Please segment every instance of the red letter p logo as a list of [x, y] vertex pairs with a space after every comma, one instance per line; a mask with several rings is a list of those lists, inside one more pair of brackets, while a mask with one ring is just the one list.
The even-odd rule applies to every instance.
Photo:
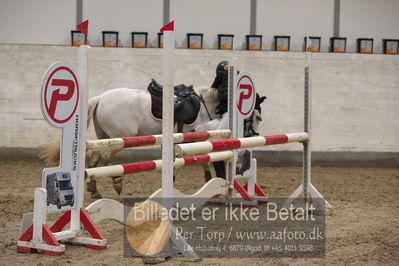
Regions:
[[71, 99], [74, 93], [74, 90], [75, 86], [73, 81], [72, 80], [54, 79], [53, 78], [51, 85], [54, 86], [60, 86], [67, 87], [67, 92], [64, 94], [60, 94], [60, 89], [55, 90], [53, 91], [50, 103], [49, 110], [49, 115], [53, 117], [55, 116], [55, 113], [58, 101], [66, 101]]

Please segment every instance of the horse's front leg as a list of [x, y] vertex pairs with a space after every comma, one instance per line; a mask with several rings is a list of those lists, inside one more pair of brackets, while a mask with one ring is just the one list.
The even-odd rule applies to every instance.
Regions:
[[217, 177], [221, 178], [226, 179], [226, 173], [225, 162], [223, 161], [216, 161], [218, 162], [213, 162], [214, 167], [215, 171]]
[[212, 177], [210, 165], [209, 163], [206, 163], [202, 164], [202, 165], [204, 172], [205, 182], [207, 182], [212, 179]]
[[[93, 199], [101, 199], [102, 197], [100, 193], [98, 192], [97, 187], [96, 180], [92, 178], [88, 178], [90, 179], [87, 183], [87, 191], [91, 193], [90, 196]], [[100, 159], [100, 156], [98, 152], [93, 152], [89, 151], [86, 155], [87, 160], [86, 163], [88, 168], [97, 167], [99, 163]]]
[[[111, 164], [111, 160], [117, 152], [121, 151], [119, 150], [115, 150], [117, 151], [107, 151], [93, 152], [91, 156], [87, 157], [91, 159], [88, 162], [88, 166], [91, 167], [95, 167], [99, 166], [100, 160], [106, 166], [112, 165]], [[91, 194], [91, 198], [95, 199], [102, 198], [102, 197], [97, 188], [96, 180], [91, 178], [87, 184], [87, 190], [92, 193]], [[113, 178], [112, 176], [113, 186], [116, 192], [117, 192], [119, 196], [121, 192], [123, 187], [122, 176], [114, 176]]]
[[[119, 195], [121, 194], [123, 186], [123, 180], [122, 176], [112, 176], [111, 179], [112, 177], [113, 186], [115, 190], [118, 194]], [[112, 165], [111, 164], [111, 160], [114, 156], [114, 155], [120, 151], [121, 150], [117, 150], [113, 151], [108, 151], [105, 155], [104, 161], [106, 166]]]
[[114, 176], [112, 177], [113, 185], [113, 186], [115, 190], [118, 194], [119, 195], [121, 194], [123, 186], [123, 181], [122, 176]]

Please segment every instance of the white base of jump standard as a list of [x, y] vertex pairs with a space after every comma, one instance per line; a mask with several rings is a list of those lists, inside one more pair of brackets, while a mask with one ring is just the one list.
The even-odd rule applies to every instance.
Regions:
[[[309, 183], [308, 183], [307, 187], [307, 191], [308, 195], [307, 194], [305, 198], [309, 198], [308, 197], [312, 198], [315, 204], [321, 205], [323, 201], [326, 209], [332, 209], [332, 207], [328, 201], [324, 199], [324, 198], [319, 191], [315, 188], [313, 184]], [[287, 199], [282, 206], [286, 208], [288, 207], [292, 204], [294, 200], [298, 198], [301, 194], [306, 193], [304, 189], [304, 184], [301, 184]]]
[[65, 245], [58, 242], [62, 240], [77, 244], [84, 245], [89, 248], [94, 249], [105, 249], [106, 247], [107, 241], [96, 227], [90, 217], [83, 208], [79, 210], [80, 221], [82, 226], [86, 228], [91, 237], [92, 238], [81, 237], [81, 231], [71, 230], [73, 229], [61, 231], [67, 224], [71, 222], [71, 210], [66, 211], [50, 228], [46, 224], [46, 210], [47, 206], [46, 202], [47, 196], [47, 191], [43, 188], [35, 188], [34, 209], [33, 215], [24, 215], [23, 217], [21, 235], [17, 242], [17, 251], [20, 252], [34, 253], [35, 252], [52, 255], [62, 255], [65, 251]]

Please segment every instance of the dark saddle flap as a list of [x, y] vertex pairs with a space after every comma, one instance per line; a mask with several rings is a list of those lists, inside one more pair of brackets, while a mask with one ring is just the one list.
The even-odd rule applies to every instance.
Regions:
[[[195, 92], [192, 85], [188, 86], [181, 84], [174, 87], [174, 104], [175, 122], [182, 122], [185, 124], [189, 124], [193, 123], [196, 119], [200, 108], [200, 99]], [[162, 93], [163, 87], [159, 83], [152, 79], [148, 87], [148, 91], [150, 92], [152, 104], [151, 105], [151, 111], [153, 116], [158, 119], [162, 119]]]

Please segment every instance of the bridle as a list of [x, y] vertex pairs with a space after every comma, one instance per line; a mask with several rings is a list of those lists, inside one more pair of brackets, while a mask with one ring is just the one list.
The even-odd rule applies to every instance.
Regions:
[[[244, 120], [244, 137], [258, 136], [260, 135], [259, 132], [256, 132], [253, 126], [254, 122], [254, 112], [252, 112], [251, 116], [248, 118]], [[260, 110], [258, 110], [259, 112], [260, 114]]]
[[[244, 137], [258, 136], [260, 135], [259, 132], [256, 132], [253, 126], [254, 122], [254, 120], [255, 112], [253, 111], [250, 117], [246, 119], [244, 119]], [[199, 95], [194, 91], [195, 96], [199, 98], [201, 103], [202, 103], [207, 113], [209, 120], [212, 120], [211, 116], [204, 100], [201, 93]], [[258, 110], [259, 114], [261, 114], [261, 109], [256, 109], [254, 110]]]

